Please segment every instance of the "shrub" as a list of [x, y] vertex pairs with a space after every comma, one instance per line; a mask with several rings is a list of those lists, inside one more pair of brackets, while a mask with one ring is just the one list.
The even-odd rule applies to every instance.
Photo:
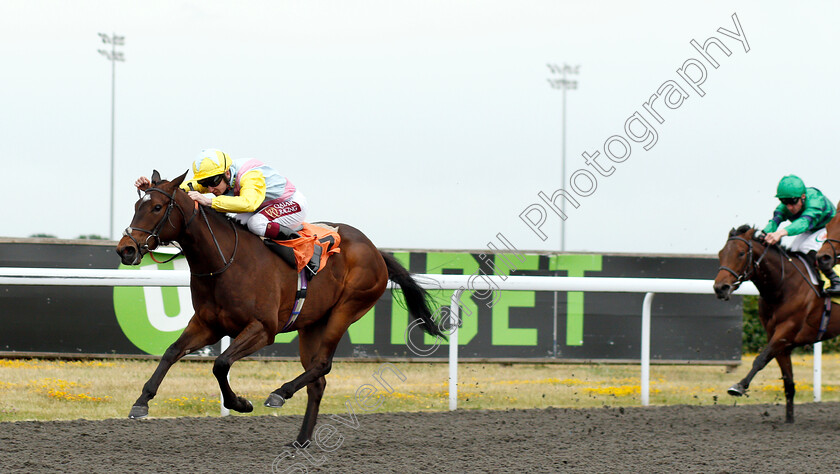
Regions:
[[[758, 316], [758, 296], [745, 296], [743, 299], [743, 321], [742, 344], [742, 353], [758, 353], [767, 345], [767, 336]], [[840, 338], [834, 338], [834, 339], [823, 341], [823, 353], [840, 352]], [[796, 350], [808, 353], [812, 353], [812, 346], [810, 344]]]

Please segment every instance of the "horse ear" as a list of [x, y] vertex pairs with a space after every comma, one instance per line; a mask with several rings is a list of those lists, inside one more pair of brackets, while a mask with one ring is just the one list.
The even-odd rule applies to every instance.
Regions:
[[189, 170], [187, 170], [181, 175], [172, 180], [171, 182], [176, 188], [180, 186], [183, 182]]
[[153, 170], [151, 181], [152, 185], [156, 185], [160, 183], [161, 182], [161, 178], [159, 173], [157, 170]]

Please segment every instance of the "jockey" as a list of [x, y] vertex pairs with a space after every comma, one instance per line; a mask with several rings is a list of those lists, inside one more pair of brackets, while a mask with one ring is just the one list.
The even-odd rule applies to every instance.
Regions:
[[[778, 185], [776, 196], [781, 202], [775, 210], [773, 216], [764, 229], [765, 241], [771, 245], [778, 243], [785, 236], [796, 236], [789, 249], [806, 254], [814, 267], [816, 253], [826, 238], [826, 232], [825, 227], [835, 214], [835, 208], [832, 202], [821, 193], [817, 188], [811, 187], [806, 188], [804, 182], [798, 177], [794, 175], [787, 175], [781, 179]], [[831, 284], [826, 293], [834, 295], [840, 294], [840, 279], [833, 269], [821, 270]], [[777, 230], [779, 225], [786, 220], [792, 221], [786, 228]]]
[[[199, 155], [192, 165], [193, 179], [181, 186], [194, 201], [220, 212], [235, 213], [234, 219], [246, 226], [254, 234], [276, 240], [283, 240], [296, 237], [295, 231], [299, 230], [306, 216], [308, 206], [305, 196], [288, 180], [272, 168], [255, 159], [245, 159], [233, 161], [228, 154], [216, 149], [204, 149]], [[142, 177], [134, 183], [138, 189], [145, 190], [151, 184], [148, 178]], [[212, 193], [214, 197], [207, 196], [203, 193]]]

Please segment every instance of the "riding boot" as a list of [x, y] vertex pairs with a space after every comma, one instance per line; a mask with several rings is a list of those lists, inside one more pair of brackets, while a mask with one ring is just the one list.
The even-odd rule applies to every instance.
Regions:
[[829, 281], [831, 285], [823, 291], [827, 294], [834, 296], [836, 295], [840, 295], [840, 276], [837, 275], [833, 268], [826, 270], [822, 270], [822, 272]]
[[274, 240], [290, 240], [300, 238], [300, 235], [291, 229], [276, 222], [268, 222], [265, 233], [265, 237]]

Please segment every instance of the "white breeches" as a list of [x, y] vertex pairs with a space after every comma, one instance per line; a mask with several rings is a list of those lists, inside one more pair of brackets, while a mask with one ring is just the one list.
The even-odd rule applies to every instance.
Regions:
[[269, 222], [274, 222], [294, 230], [299, 230], [307, 215], [308, 204], [304, 195], [297, 190], [288, 201], [269, 206], [257, 212], [236, 214], [234, 218], [239, 222], [247, 226], [250, 231], [255, 234], [261, 236], [265, 235], [266, 228]]
[[790, 251], [798, 251], [806, 254], [810, 251], [818, 251], [825, 241], [827, 232], [824, 228], [809, 232], [808, 232], [794, 236], [794, 240], [790, 246]]

